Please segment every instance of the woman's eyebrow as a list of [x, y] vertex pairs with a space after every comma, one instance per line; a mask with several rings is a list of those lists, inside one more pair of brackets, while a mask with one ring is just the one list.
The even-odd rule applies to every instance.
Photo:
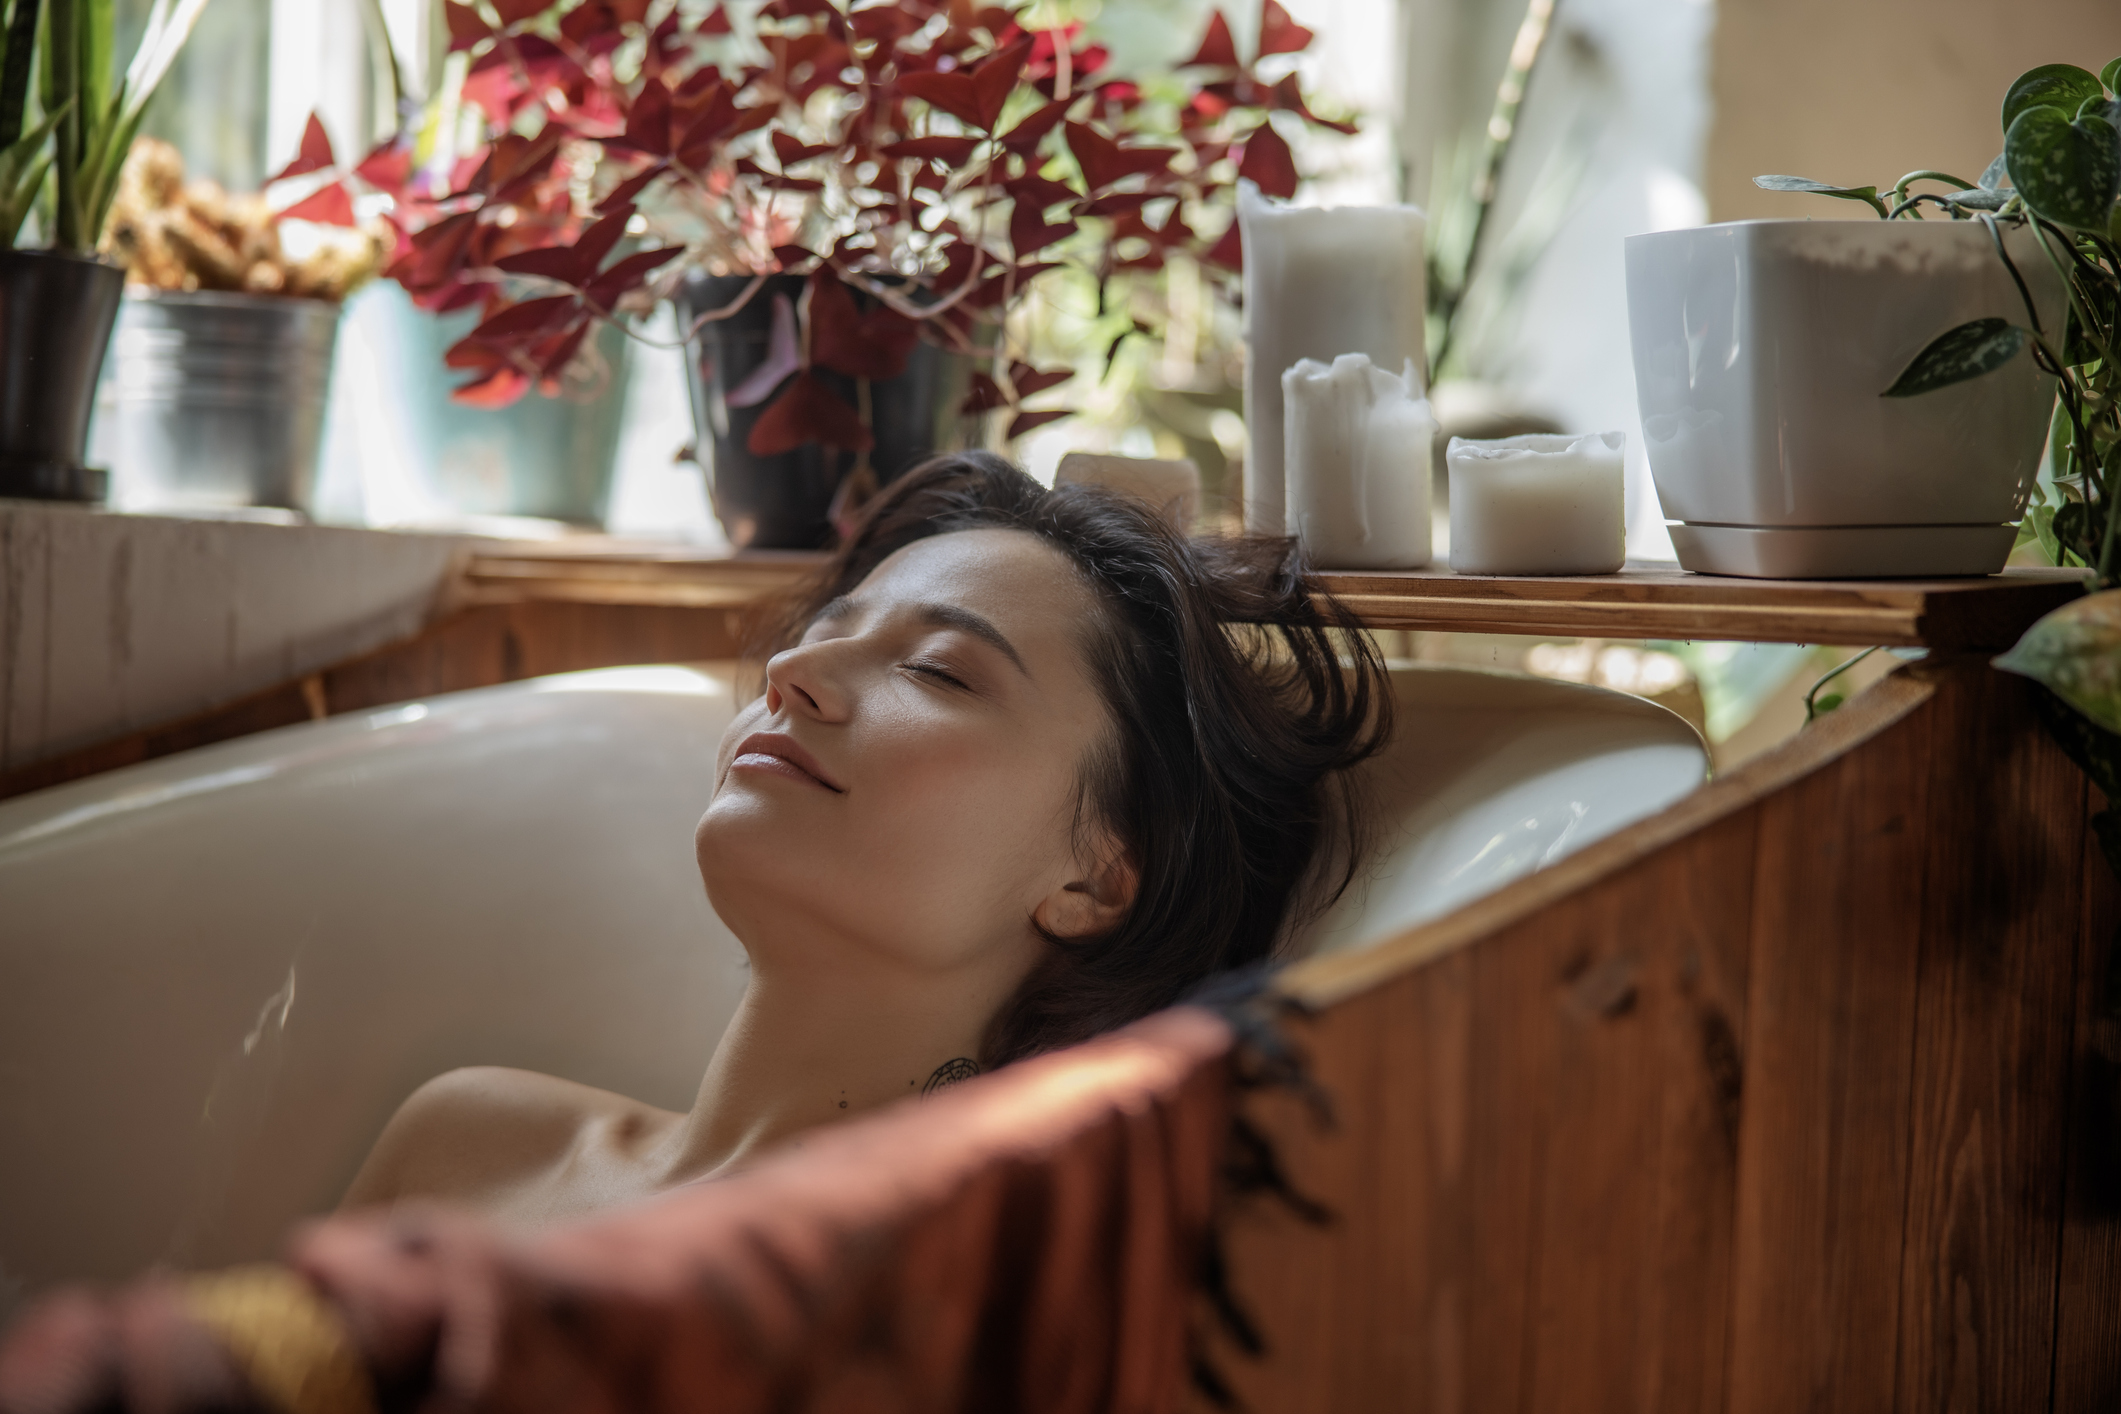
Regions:
[[983, 640], [1005, 655], [1025, 678], [1031, 676], [1019, 652], [1007, 637], [987, 618], [961, 606], [931, 602], [923, 602], [911, 606], [919, 618], [932, 625], [960, 630]]
[[858, 612], [861, 606], [852, 594], [840, 594], [830, 600], [815, 612], [811, 620], [813, 624], [840, 620]]

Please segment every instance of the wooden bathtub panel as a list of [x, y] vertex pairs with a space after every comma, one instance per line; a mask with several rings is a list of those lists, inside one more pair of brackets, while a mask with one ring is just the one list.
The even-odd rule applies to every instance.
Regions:
[[[2121, 887], [2108, 872], [2091, 831], [2087, 830], [2084, 855], [2087, 883], [2074, 1003], [2075, 1041], [2068, 1116], [2069, 1157], [2066, 1165], [2060, 1272], [2058, 1284], [2054, 1406], [2056, 1410], [2121, 1409]], [[2110, 807], [2096, 789], [2088, 793], [2091, 813]]]
[[1274, 1347], [1265, 1362], [1223, 1361], [1253, 1410], [2099, 1409], [2121, 1389], [2121, 1135], [2089, 1128], [2090, 1117], [2121, 1118], [2121, 1035], [2101, 991], [2116, 905], [2086, 846], [2084, 782], [2037, 728], [2026, 687], [1971, 660], [1899, 672], [1773, 755], [1535, 877], [1368, 953], [1319, 958], [1291, 970], [1287, 988], [1318, 1011], [1298, 1027], [1342, 1122], [1321, 1135], [1285, 1100], [1258, 1105], [1294, 1174], [1340, 1214], [1327, 1232], [1252, 1210], [1230, 1225], [1233, 1277]]
[[1903, 1246], [1900, 1409], [2037, 1410], [2050, 1399], [2066, 1126], [2078, 949], [2065, 945], [2081, 928], [2086, 779], [2038, 727], [2023, 687], [1999, 674], [1986, 674], [1939, 698], [1934, 714], [1938, 739], [1974, 743], [1990, 760], [1971, 773], [1944, 753], [1932, 758], [1930, 851], [1924, 898], [1907, 1220]]
[[1853, 752], [1759, 802], [1745, 1092], [1740, 1137], [1730, 1407], [1736, 1414], [1887, 1409], [1893, 1401], [1911, 1055], [1914, 1035], [1932, 715], [1928, 709], [1903, 718]]
[[[1489, 1032], [1475, 1067], [1475, 1133], [1495, 1145], [1499, 1173], [1520, 1162], [1534, 1165], [1537, 1187], [1528, 1225], [1536, 1244], [1523, 1288], [1530, 1307], [1521, 1338], [1530, 1387], [1520, 1407], [1543, 1410], [1696, 1408], [1701, 1385], [1721, 1386], [1720, 1360], [1706, 1368], [1726, 1326], [1729, 1197], [1734, 1154], [1729, 1134], [1709, 1120], [1718, 1088], [1730, 1079], [1703, 1045], [1702, 978], [1721, 972], [1728, 990], [1743, 978], [1751, 822], [1741, 819], [1712, 826], [1680, 850], [1628, 871], [1583, 899], [1584, 926], [1569, 930], [1550, 918], [1517, 925], [1504, 952], [1537, 961], [1535, 975], [1496, 976], [1491, 1005], [1510, 1022]], [[1545, 1064], [1523, 1126], [1485, 1122], [1516, 1107], [1500, 1088], [1483, 1096], [1480, 1078], [1506, 1073], [1481, 1061], [1542, 1047]], [[1510, 1353], [1501, 1343], [1475, 1355], [1474, 1369], [1492, 1368]]]
[[1323, 1232], [1255, 1204], [1234, 1228], [1238, 1284], [1274, 1347], [1259, 1365], [1225, 1357], [1249, 1408], [1282, 1411], [1416, 1407], [1429, 1410], [1695, 1409], [1721, 1397], [1729, 1254], [1753, 820], [1736, 814], [1593, 889], [1577, 917], [1529, 919], [1474, 949], [1454, 950], [1295, 1027], [1338, 1110], [1337, 1127], [1322, 1135], [1295, 1103], [1279, 1096], [1258, 1105], [1302, 1188], [1332, 1206], [1339, 1219]]
[[[1461, 953], [1388, 983], [1389, 1004], [1336, 1015], [1328, 1028], [1294, 1017], [1288, 1030], [1307, 1052], [1315, 1079], [1335, 1099], [1330, 1127], [1286, 1092], [1257, 1097], [1250, 1110], [1287, 1162], [1296, 1189], [1330, 1208], [1332, 1219], [1316, 1227], [1269, 1198], [1244, 1200], [1232, 1224], [1238, 1296], [1267, 1337], [1268, 1360], [1254, 1363], [1226, 1341], [1212, 1346], [1216, 1365], [1238, 1385], [1247, 1408], [1279, 1414], [1335, 1414], [1413, 1392], [1419, 1407], [1441, 1411], [1466, 1409], [1465, 1315], [1468, 1309], [1467, 1099], [1472, 1015], [1472, 958]], [[1334, 1275], [1319, 1281], [1320, 1262]]]

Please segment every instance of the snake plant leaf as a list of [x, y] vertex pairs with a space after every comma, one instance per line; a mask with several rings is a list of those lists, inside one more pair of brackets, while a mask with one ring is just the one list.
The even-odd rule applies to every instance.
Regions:
[[2006, 135], [2021, 114], [2034, 108], [2054, 107], [2073, 115], [2087, 98], [2104, 98], [2105, 87], [2099, 76], [2070, 64], [2051, 64], [2037, 67], [2022, 74], [2007, 90], [2001, 112], [2001, 127]]
[[1979, 189], [1993, 192], [2006, 190], [2012, 185], [2005, 156], [2001, 151], [1986, 167], [1978, 180]]
[[2047, 614], [2028, 629], [2011, 651], [1994, 660], [1993, 666], [2040, 682], [2087, 719], [2110, 732], [2121, 733], [2121, 588], [2086, 596]]
[[1913, 397], [1971, 379], [1999, 368], [2016, 356], [2028, 341], [2028, 332], [1996, 316], [1964, 323], [1944, 332], [1919, 352], [1881, 397]]
[[2025, 109], [2015, 118], [2006, 137], [2005, 154], [2017, 190], [2034, 213], [2066, 226], [2103, 232], [2108, 226], [2116, 195], [2121, 192], [2121, 133], [2102, 117], [2090, 115], [2072, 121], [2062, 109], [2042, 106]]

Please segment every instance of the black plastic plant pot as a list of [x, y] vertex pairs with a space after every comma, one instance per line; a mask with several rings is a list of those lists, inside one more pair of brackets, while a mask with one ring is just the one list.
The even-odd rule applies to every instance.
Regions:
[[[730, 406], [727, 399], [767, 357], [776, 295], [793, 304], [802, 295], [804, 276], [774, 275], [733, 315], [704, 325], [686, 357], [694, 423], [709, 481], [710, 500], [730, 542], [737, 549], [815, 549], [830, 546], [835, 534], [829, 515], [836, 492], [857, 463], [855, 454], [810, 442], [786, 452], [760, 456], [747, 448], [750, 431], [782, 389], [740, 408]], [[953, 356], [925, 342], [916, 345], [901, 376], [870, 384], [870, 425], [876, 440], [869, 462], [879, 484], [886, 484], [936, 450], [939, 430], [958, 390]], [[703, 314], [726, 307], [741, 296], [751, 280], [743, 276], [696, 276], [681, 287], [675, 299], [680, 329], [688, 329]], [[860, 406], [854, 379], [821, 369], [818, 376], [851, 406]]]
[[99, 374], [122, 297], [124, 278], [121, 268], [93, 259], [48, 251], [0, 251], [0, 497], [90, 502], [103, 500], [107, 491], [108, 473], [86, 467], [83, 459]]

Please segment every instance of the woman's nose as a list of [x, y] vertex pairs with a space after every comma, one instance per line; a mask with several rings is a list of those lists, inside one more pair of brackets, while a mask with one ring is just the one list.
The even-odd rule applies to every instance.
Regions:
[[767, 666], [767, 709], [776, 715], [784, 710], [823, 721], [845, 720], [850, 704], [849, 696], [834, 677], [824, 644], [806, 644], [782, 651], [771, 658]]

